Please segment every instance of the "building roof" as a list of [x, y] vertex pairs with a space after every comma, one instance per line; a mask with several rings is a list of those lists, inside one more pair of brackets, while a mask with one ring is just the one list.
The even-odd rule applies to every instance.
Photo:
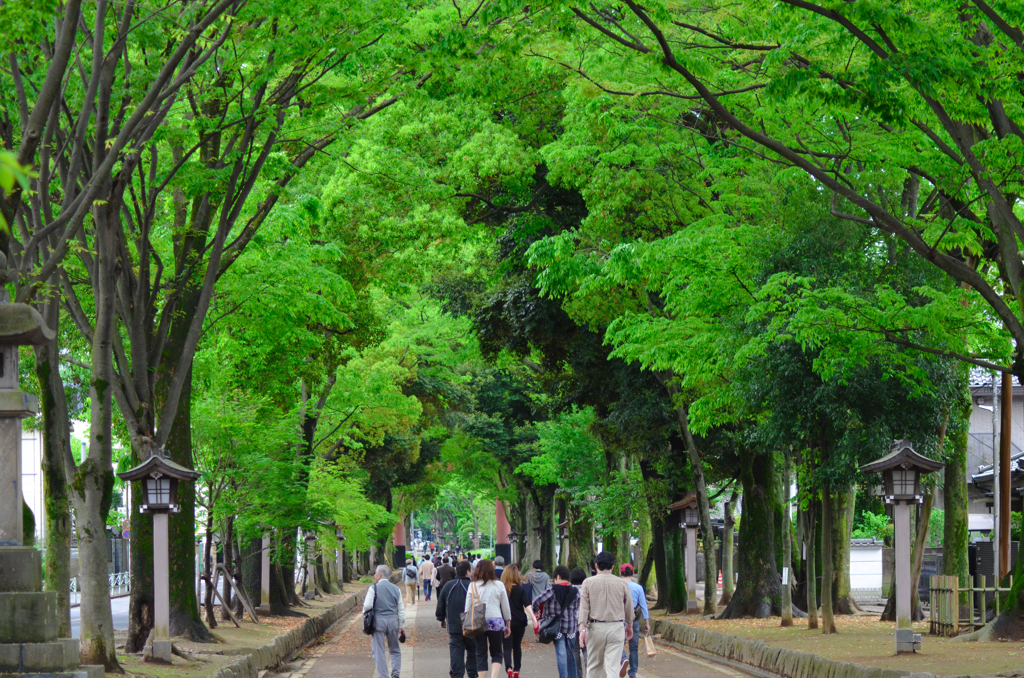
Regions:
[[[993, 371], [978, 367], [974, 367], [970, 369], [969, 378], [969, 387], [973, 390], [991, 391]], [[1012, 379], [1014, 390], [1018, 392], [1021, 387], [1021, 383], [1019, 378], [1015, 374]]]

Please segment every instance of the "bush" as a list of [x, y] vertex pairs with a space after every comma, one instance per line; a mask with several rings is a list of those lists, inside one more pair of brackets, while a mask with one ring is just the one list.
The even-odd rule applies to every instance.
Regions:
[[858, 539], [865, 539], [874, 538], [886, 542], [887, 544], [891, 542], [894, 532], [893, 524], [889, 517], [884, 514], [878, 514], [867, 511], [860, 513], [860, 521], [854, 525], [854, 529], [852, 533], [852, 537]]

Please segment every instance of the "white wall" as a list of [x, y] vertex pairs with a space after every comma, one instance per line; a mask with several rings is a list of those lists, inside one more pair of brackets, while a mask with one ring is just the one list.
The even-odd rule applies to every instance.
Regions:
[[850, 555], [850, 584], [852, 589], [873, 589], [881, 590], [883, 582], [882, 555], [882, 544], [877, 547], [859, 547], [851, 548]]
[[42, 435], [40, 431], [22, 431], [22, 476], [24, 500], [35, 516], [36, 536], [37, 544], [42, 542], [45, 536], [45, 521], [43, 497], [43, 478], [41, 470], [42, 446]]

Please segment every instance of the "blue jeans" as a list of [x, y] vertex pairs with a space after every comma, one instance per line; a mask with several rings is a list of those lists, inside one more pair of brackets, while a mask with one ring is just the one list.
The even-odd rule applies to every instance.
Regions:
[[577, 670], [575, 658], [575, 640], [563, 634], [558, 634], [553, 642], [556, 655], [556, 662], [559, 678], [577, 678]]
[[[627, 675], [631, 678], [635, 678], [638, 670], [639, 655], [640, 623], [638, 619], [634, 619], [633, 624], [633, 636], [628, 642], [628, 651], [629, 669]], [[621, 661], [626, 661], [627, 657], [627, 653], [624, 646]]]
[[425, 600], [429, 601], [432, 589], [431, 581], [423, 581], [423, 586], [424, 596]]

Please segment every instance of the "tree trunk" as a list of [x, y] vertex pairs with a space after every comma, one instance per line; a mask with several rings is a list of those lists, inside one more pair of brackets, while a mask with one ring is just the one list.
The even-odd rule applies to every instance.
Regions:
[[[44, 582], [46, 590], [56, 592], [58, 625], [57, 638], [71, 638], [70, 609], [70, 544], [71, 534], [70, 503], [64, 458], [71, 453], [65, 388], [59, 370], [59, 345], [55, 340], [35, 349], [35, 370], [39, 388], [43, 430], [42, 468], [46, 526], [44, 545], [45, 553]], [[56, 328], [59, 320], [56, 303], [48, 303], [42, 311], [49, 327]]]
[[296, 590], [295, 563], [298, 528], [294, 528], [286, 529], [280, 539], [280, 574], [287, 605], [296, 606], [301, 605]]
[[[816, 564], [816, 544], [817, 502], [812, 498], [805, 514], [806, 518], [805, 525], [806, 563], [805, 571], [806, 583], [806, 601], [808, 617], [808, 629], [818, 629], [817, 581]], [[816, 494], [812, 492], [812, 497]]]
[[81, 595], [80, 659], [83, 664], [103, 665], [108, 672], [123, 672], [116, 659], [109, 591], [106, 533], [106, 519], [110, 509], [114, 482], [112, 467], [112, 333], [114, 329], [113, 305], [115, 292], [113, 271], [115, 255], [113, 228], [121, 226], [116, 221], [117, 202], [97, 205], [93, 209], [94, 224], [96, 312], [91, 346], [90, 403], [90, 432], [87, 458], [76, 468], [71, 484], [79, 548]]
[[727, 606], [733, 597], [735, 586], [735, 577], [733, 568], [734, 550], [734, 535], [735, 521], [733, 509], [738, 498], [737, 490], [733, 490], [729, 499], [724, 505], [724, 520], [722, 550], [722, 575], [723, 583], [722, 596], [718, 605]]
[[827, 485], [822, 488], [822, 536], [821, 540], [822, 556], [822, 577], [821, 592], [822, 630], [823, 634], [833, 634], [837, 632], [834, 619], [833, 606], [834, 561], [833, 556], [833, 518], [834, 514], [832, 488]]
[[780, 611], [781, 595], [781, 586], [776, 566], [774, 524], [778, 501], [777, 489], [778, 481], [775, 475], [774, 454], [741, 453], [741, 477], [743, 488], [742, 520], [740, 526], [740, 548], [737, 553], [740, 575], [732, 600], [719, 618], [725, 619], [745, 617], [766, 618]]
[[639, 572], [637, 581], [645, 590], [649, 590], [648, 583], [654, 563], [654, 546], [653, 541], [652, 542], [648, 549], [644, 558], [642, 568]]
[[252, 604], [257, 607], [259, 606], [262, 592], [262, 539], [255, 538], [243, 541], [243, 547], [241, 551], [241, 561], [240, 566], [242, 587]]
[[212, 552], [213, 538], [213, 512], [208, 512], [207, 516], [205, 545], [203, 557], [203, 566], [205, 587], [204, 596], [204, 605], [207, 625], [212, 629], [218, 627], [213, 608], [214, 592], [217, 582], [217, 578], [213, 571], [215, 557]]
[[688, 595], [685, 578], [685, 556], [682, 546], [682, 531], [676, 522], [668, 518], [662, 522], [662, 542], [664, 557], [664, 588], [659, 577], [659, 605], [664, 597], [665, 603], [664, 607], [669, 614], [686, 612], [688, 604]]
[[787, 447], [784, 452], [782, 530], [783, 550], [782, 563], [784, 578], [782, 583], [781, 620], [781, 626], [788, 627], [793, 625], [792, 586], [792, 569], [791, 565], [792, 535], [790, 521], [790, 509], [791, 501], [790, 494], [791, 472], [791, 452]]
[[[229, 516], [225, 519], [224, 532], [222, 536], [223, 560], [223, 564], [227, 572], [232, 572], [234, 564], [233, 559], [233, 543], [234, 539], [233, 520], [233, 516]], [[221, 608], [221, 621], [230, 621], [231, 617], [229, 613], [232, 589], [232, 582], [230, 577], [226, 576], [223, 579], [221, 597], [223, 602]]]
[[856, 493], [856, 489], [852, 484], [834, 493], [833, 530], [832, 539], [834, 568], [833, 595], [833, 610], [835, 614], [853, 614], [862, 610], [852, 596], [850, 577], [850, 540], [852, 535]]
[[[963, 423], [948, 439], [943, 485], [944, 501], [943, 549], [942, 571], [944, 575], [958, 577], [962, 588], [970, 585], [968, 554], [968, 501], [967, 468], [968, 423], [971, 410], [971, 399], [965, 396], [961, 400], [961, 416]], [[960, 603], [961, 609], [960, 618], [966, 618], [969, 613], [970, 600], [967, 593], [962, 593]]]

